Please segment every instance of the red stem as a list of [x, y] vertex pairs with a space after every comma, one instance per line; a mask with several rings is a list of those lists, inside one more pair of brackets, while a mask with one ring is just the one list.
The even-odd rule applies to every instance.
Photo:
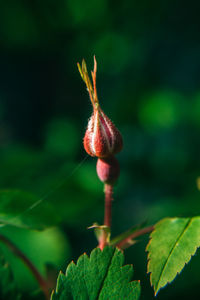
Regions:
[[35, 278], [37, 280], [40, 287], [44, 294], [46, 299], [49, 299], [50, 295], [49, 291], [48, 284], [44, 278], [41, 275], [36, 268], [32, 263], [21, 251], [17, 246], [6, 237], [0, 234], [0, 241], [4, 243], [14, 254], [20, 258], [29, 269], [31, 271]]
[[[108, 184], [105, 184], [104, 187], [105, 199], [105, 203], [104, 220], [104, 225], [110, 228], [111, 226], [112, 208], [112, 204], [113, 196], [112, 198], [113, 192], [113, 186]], [[107, 236], [106, 232], [102, 231], [102, 235], [99, 239], [99, 247], [102, 251], [107, 244]]]
[[134, 240], [133, 239], [145, 234], [152, 232], [154, 230], [154, 226], [150, 226], [145, 228], [144, 228], [133, 233], [129, 236], [116, 244], [116, 247], [120, 248], [124, 248], [122, 247], [127, 244], [130, 240]]
[[109, 227], [111, 227], [112, 210], [113, 191], [113, 186], [108, 184], [105, 184], [104, 188], [105, 198], [105, 204], [104, 221], [104, 225], [105, 225]]

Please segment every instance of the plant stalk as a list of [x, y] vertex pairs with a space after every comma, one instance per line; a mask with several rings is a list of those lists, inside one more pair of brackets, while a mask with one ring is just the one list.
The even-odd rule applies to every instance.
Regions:
[[111, 227], [112, 211], [113, 192], [113, 185], [107, 184], [104, 185], [105, 200], [105, 204], [104, 219], [104, 225], [110, 228]]
[[[105, 183], [104, 187], [105, 199], [104, 217], [104, 225], [110, 228], [111, 227], [112, 209], [113, 191], [113, 186]], [[104, 231], [102, 231], [102, 234], [100, 238], [99, 236], [99, 248], [102, 250], [108, 243], [108, 236], [106, 232]]]
[[11, 241], [6, 237], [0, 234], [0, 241], [4, 243], [14, 254], [20, 258], [29, 269], [30, 270], [37, 281], [40, 287], [44, 294], [46, 299], [50, 299], [50, 295], [47, 281], [45, 280], [33, 264], [18, 247]]
[[136, 231], [124, 239], [118, 242], [115, 246], [121, 249], [132, 240], [138, 237], [151, 232], [154, 230], [154, 226], [150, 226], [145, 228], [144, 228], [137, 231]]

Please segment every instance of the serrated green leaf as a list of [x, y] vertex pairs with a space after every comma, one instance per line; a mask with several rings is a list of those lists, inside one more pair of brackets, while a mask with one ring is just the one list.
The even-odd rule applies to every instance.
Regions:
[[200, 247], [200, 217], [196, 217], [192, 218], [167, 218], [162, 220], [155, 225], [155, 229], [150, 236], [151, 238], [146, 250], [148, 251], [148, 265], [147, 269], [148, 273], [151, 273], [150, 278], [151, 283], [154, 288], [155, 294], [157, 294], [159, 290], [174, 279], [178, 273], [180, 273], [184, 267], [190, 260], [195, 253], [198, 247]]
[[134, 281], [130, 282], [133, 274], [133, 269], [131, 265], [122, 266], [124, 259], [124, 255], [119, 249], [106, 246], [102, 251], [98, 248], [94, 249], [89, 257], [85, 254], [79, 257], [76, 265], [72, 261], [67, 268], [66, 275], [60, 274], [58, 278], [56, 291], [52, 295], [52, 300], [64, 299], [69, 300], [105, 300], [107, 299], [112, 300], [123, 299], [138, 300], [140, 295], [140, 285], [139, 281]]

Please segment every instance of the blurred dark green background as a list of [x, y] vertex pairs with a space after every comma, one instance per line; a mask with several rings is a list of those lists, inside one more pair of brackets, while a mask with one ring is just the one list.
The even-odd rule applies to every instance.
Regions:
[[[9, 207], [10, 196], [0, 204], [1, 210], [0, 214], [2, 222], [11, 224], [1, 228], [2, 232], [18, 244], [44, 273], [44, 262], [54, 264], [57, 270], [64, 269], [71, 259], [76, 259], [84, 251], [88, 252], [97, 245], [92, 231], [85, 229], [96, 221], [103, 223], [103, 187], [96, 177], [95, 168], [95, 160], [86, 156], [82, 146], [82, 140], [87, 123], [92, 111], [87, 92], [78, 72], [76, 63], [85, 58], [89, 69], [93, 69], [93, 57], [95, 53], [98, 63], [97, 86], [100, 101], [103, 109], [119, 128], [124, 138], [124, 149], [118, 156], [121, 167], [121, 176], [115, 191], [115, 200], [113, 210], [113, 235], [119, 233], [137, 223], [146, 221], [150, 224], [166, 216], [188, 216], [200, 214], [200, 195], [196, 187], [196, 180], [199, 174], [200, 164], [199, 156], [200, 142], [200, 45], [199, 32], [200, 26], [198, 1], [114, 1], [98, 0], [94, 1], [68, 0], [53, 1], [41, 0], [28, 1], [18, 0], [0, 1], [0, 177], [1, 189], [9, 192], [23, 190], [25, 194], [15, 194]], [[156, 299], [188, 299], [199, 290], [200, 255], [196, 255], [172, 285], [160, 292]], [[142, 291], [142, 300], [154, 299], [146, 269], [146, 258], [145, 247], [148, 240], [142, 241], [126, 251], [127, 263], [133, 263], [135, 271], [135, 279], [141, 279]], [[14, 257], [3, 246], [3, 251], [14, 268], [18, 286], [31, 297], [40, 298], [33, 280]], [[55, 225], [59, 227], [40, 232], [24, 229], [26, 226], [33, 228]], [[31, 205], [39, 200], [38, 205], [31, 209]]]

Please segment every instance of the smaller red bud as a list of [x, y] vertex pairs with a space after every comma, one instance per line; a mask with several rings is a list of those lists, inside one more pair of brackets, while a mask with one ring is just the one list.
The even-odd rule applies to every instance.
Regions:
[[84, 142], [84, 147], [86, 151], [90, 156], [102, 158], [106, 158], [112, 156], [121, 151], [123, 144], [122, 137], [119, 131], [111, 121], [105, 114], [100, 107], [97, 95], [96, 84], [96, 80], [97, 64], [94, 56], [94, 69], [92, 73], [93, 85], [91, 83], [87, 70], [86, 64], [84, 60], [82, 62], [82, 68], [78, 63], [78, 68], [82, 78], [86, 84], [90, 97], [93, 107], [93, 114], [89, 120], [87, 129], [85, 134], [83, 144]]
[[107, 184], [113, 185], [118, 178], [120, 173], [120, 169], [119, 164], [117, 160], [114, 156], [111, 157], [103, 159], [98, 158], [96, 168], [99, 179], [103, 182]]

